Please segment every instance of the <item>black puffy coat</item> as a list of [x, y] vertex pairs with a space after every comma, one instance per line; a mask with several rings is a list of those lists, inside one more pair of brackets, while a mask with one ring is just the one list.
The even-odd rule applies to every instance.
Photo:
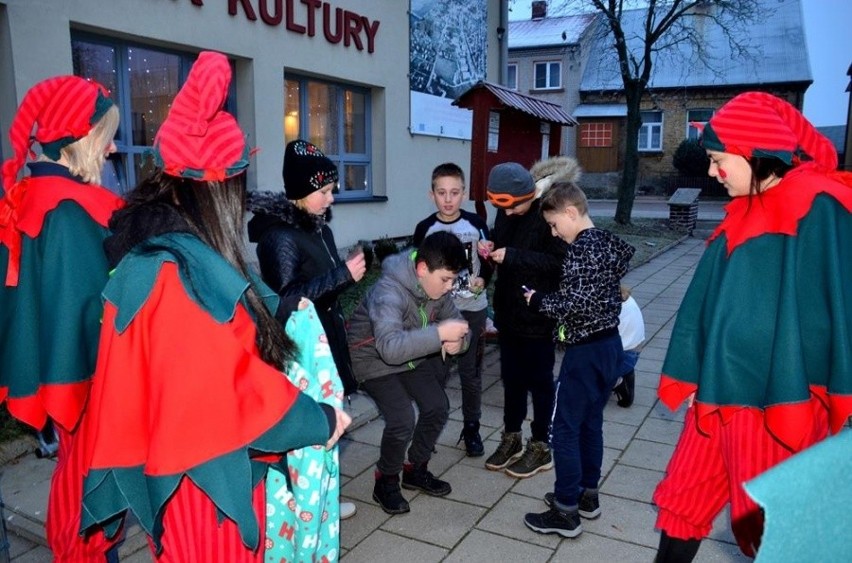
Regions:
[[494, 321], [496, 327], [503, 334], [516, 335], [534, 338], [551, 338], [554, 321], [528, 307], [524, 298], [523, 285], [540, 292], [552, 292], [558, 288], [561, 274], [561, 265], [567, 250], [567, 244], [557, 237], [552, 236], [551, 230], [540, 213], [540, 203], [537, 198], [525, 214], [508, 216], [499, 208], [491, 234], [495, 249], [507, 248], [503, 262], [497, 266], [497, 274], [493, 299]]
[[324, 329], [346, 394], [350, 394], [356, 390], [357, 385], [353, 377], [342, 310], [338, 302], [338, 295], [354, 282], [345, 263], [340, 259], [331, 229], [328, 225], [331, 216], [330, 210], [323, 216], [310, 214], [298, 208], [285, 198], [283, 193], [261, 192], [250, 192], [248, 206], [254, 214], [248, 225], [249, 240], [258, 243], [257, 253], [262, 277], [265, 283], [278, 293], [283, 300], [276, 315], [284, 323], [302, 296], [313, 301]]

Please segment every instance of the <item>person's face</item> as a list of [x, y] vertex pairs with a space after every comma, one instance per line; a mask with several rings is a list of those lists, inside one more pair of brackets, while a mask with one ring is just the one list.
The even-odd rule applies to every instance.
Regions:
[[435, 300], [441, 298], [452, 289], [458, 274], [442, 268], [430, 271], [425, 262], [418, 262], [416, 266], [416, 273], [421, 286], [429, 299]]
[[465, 191], [465, 188], [460, 178], [451, 176], [445, 176], [435, 179], [430, 194], [438, 210], [439, 217], [444, 220], [455, 220], [460, 214], [460, 209]]
[[543, 212], [543, 217], [551, 229], [551, 233], [554, 237], [558, 237], [567, 243], [571, 244], [575, 241], [579, 233], [583, 227], [579, 220], [580, 214], [575, 206], [569, 206], [560, 211], [547, 211]]
[[530, 209], [534, 200], [528, 200], [516, 206], [508, 208], [504, 208], [504, 211], [507, 216], [517, 215], [520, 216], [526, 214]]
[[316, 215], [323, 215], [334, 200], [333, 190], [335, 186], [334, 183], [328, 183], [320, 189], [313, 192], [303, 199], [303, 207], [306, 212]]
[[731, 197], [747, 196], [750, 192], [752, 177], [752, 171], [748, 161], [744, 157], [730, 153], [707, 150], [710, 161], [708, 174], [724, 186]]

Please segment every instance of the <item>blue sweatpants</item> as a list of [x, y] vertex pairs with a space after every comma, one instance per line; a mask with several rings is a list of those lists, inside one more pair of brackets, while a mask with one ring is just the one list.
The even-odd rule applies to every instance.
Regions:
[[581, 489], [597, 488], [600, 479], [603, 450], [602, 426], [603, 422], [603, 411], [619, 373], [622, 350], [620, 336], [616, 333], [603, 339], [566, 348], [558, 377], [550, 440], [556, 473], [555, 492], [556, 500], [559, 505], [569, 507], [577, 506]]

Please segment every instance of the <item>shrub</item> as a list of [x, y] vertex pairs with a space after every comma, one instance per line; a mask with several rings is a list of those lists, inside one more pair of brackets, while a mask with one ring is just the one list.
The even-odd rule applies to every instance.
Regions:
[[380, 264], [389, 255], [399, 252], [399, 247], [395, 241], [387, 237], [383, 237], [376, 241], [373, 247], [373, 251]]
[[706, 153], [697, 140], [686, 139], [680, 143], [673, 156], [673, 165], [683, 175], [689, 177], [706, 177], [709, 164], [709, 158]]

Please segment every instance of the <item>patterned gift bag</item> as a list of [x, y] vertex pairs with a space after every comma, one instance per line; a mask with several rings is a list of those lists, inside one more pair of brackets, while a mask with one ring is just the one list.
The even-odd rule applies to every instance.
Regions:
[[[339, 560], [339, 465], [337, 444], [329, 451], [320, 445], [289, 452], [286, 458], [290, 479], [276, 469], [270, 468], [267, 473], [267, 520], [265, 560], [271, 563], [329, 561]], [[287, 371], [288, 378], [305, 393], [316, 400], [340, 408], [343, 400], [343, 390], [325, 333], [312, 302], [302, 299], [297, 310], [292, 313], [285, 327], [287, 333], [298, 345], [298, 355]]]

